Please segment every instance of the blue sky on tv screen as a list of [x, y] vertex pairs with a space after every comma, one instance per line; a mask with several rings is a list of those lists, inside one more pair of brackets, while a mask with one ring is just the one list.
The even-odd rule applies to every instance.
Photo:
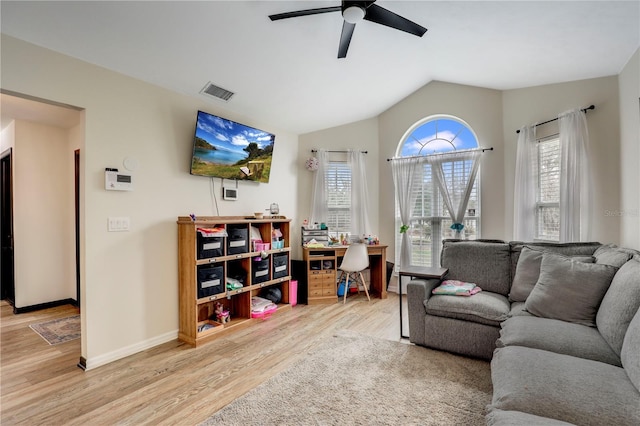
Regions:
[[198, 137], [203, 139], [220, 150], [229, 151], [243, 157], [247, 157], [247, 152], [242, 150], [252, 142], [255, 142], [261, 150], [268, 146], [274, 144], [274, 136], [270, 133], [247, 126], [216, 116], [199, 111], [198, 116], [195, 134]]
[[440, 118], [428, 122], [416, 128], [407, 138], [402, 148], [401, 156], [412, 156], [432, 154], [438, 152], [444, 152], [477, 148], [478, 144], [474, 134], [463, 124], [456, 120], [445, 118]]

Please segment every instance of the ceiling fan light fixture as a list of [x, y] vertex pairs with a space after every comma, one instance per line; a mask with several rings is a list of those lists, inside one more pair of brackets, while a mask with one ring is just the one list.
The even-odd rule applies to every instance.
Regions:
[[361, 22], [364, 18], [365, 14], [365, 10], [362, 7], [353, 5], [349, 7], [344, 10], [342, 14], [345, 21], [349, 23], [354, 24]]

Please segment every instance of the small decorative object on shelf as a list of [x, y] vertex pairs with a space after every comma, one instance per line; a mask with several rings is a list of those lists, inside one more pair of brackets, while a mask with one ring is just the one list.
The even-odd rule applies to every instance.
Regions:
[[377, 245], [379, 244], [379, 240], [377, 236], [367, 235], [369, 236], [363, 236], [362, 242], [365, 244], [370, 245]]
[[224, 307], [221, 303], [217, 302], [215, 305], [215, 316], [217, 321], [223, 324], [229, 321], [230, 317], [230, 313], [229, 311], [224, 309]]

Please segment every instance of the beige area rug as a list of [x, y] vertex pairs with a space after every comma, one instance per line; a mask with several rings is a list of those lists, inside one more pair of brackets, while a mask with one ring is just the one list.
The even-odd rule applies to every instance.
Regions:
[[68, 317], [31, 325], [29, 327], [51, 345], [56, 345], [80, 338], [81, 334], [80, 315], [76, 315], [74, 316]]
[[319, 348], [309, 353], [307, 357], [231, 403], [206, 420], [202, 425], [462, 425], [484, 425], [485, 406], [490, 403], [492, 390], [489, 363], [457, 356], [412, 345], [374, 338], [347, 331], [340, 331]]

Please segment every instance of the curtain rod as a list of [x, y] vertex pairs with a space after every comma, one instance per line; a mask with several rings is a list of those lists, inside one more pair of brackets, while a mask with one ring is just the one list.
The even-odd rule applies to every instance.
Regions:
[[[346, 150], [327, 150], [324, 152], [337, 153], [346, 153], [350, 151]], [[311, 151], [312, 153], [316, 153], [317, 151], [316, 149], [312, 149]], [[368, 151], [360, 151], [361, 153], [368, 154]]]
[[[560, 118], [557, 117], [540, 123], [535, 124], [534, 127], [535, 127], [546, 124], [551, 122], [556, 121]], [[594, 110], [595, 108], [595, 106], [593, 104], [588, 107], [584, 108], [583, 108], [580, 110], [586, 114], [588, 110]], [[517, 135], [518, 134], [520, 133], [520, 129], [516, 130]]]
[[[470, 149], [458, 151], [454, 151], [444, 152], [433, 154], [429, 154], [428, 156], [435, 156], [451, 154], [459, 154], [478, 151], [484, 152], [487, 151], [492, 151], [494, 150], [493, 146], [488, 148], [482, 148]], [[423, 156], [418, 155], [418, 156], [403, 157], [399, 157], [387, 158], [387, 161], [391, 161], [400, 159], [413, 158], [422, 158], [427, 156]]]

